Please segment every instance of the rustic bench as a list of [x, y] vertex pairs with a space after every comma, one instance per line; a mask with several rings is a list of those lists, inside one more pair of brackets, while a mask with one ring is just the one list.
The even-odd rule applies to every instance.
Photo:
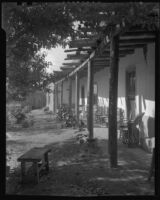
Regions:
[[34, 147], [24, 154], [17, 159], [18, 162], [21, 162], [21, 179], [22, 183], [24, 183], [26, 178], [26, 162], [32, 162], [33, 164], [33, 168], [35, 176], [35, 180], [38, 184], [39, 182], [40, 172], [44, 167], [46, 171], [49, 172], [49, 168], [48, 153], [52, 150], [44, 147], [42, 148], [36, 147]]

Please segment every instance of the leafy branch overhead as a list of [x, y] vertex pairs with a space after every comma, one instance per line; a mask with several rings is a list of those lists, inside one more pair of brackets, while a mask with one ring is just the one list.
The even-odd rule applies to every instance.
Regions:
[[[115, 27], [123, 28], [140, 26], [144, 29], [155, 30], [158, 26], [158, 20], [159, 14], [158, 3], [144, 3], [140, 2], [132, 3], [134, 2], [126, 3], [91, 3], [87, 2], [79, 3], [70, 2], [66, 3], [33, 3], [29, 6], [25, 3], [18, 5], [15, 3], [2, 3], [2, 26], [6, 33], [7, 55], [7, 62], [10, 66], [8, 69], [12, 71], [14, 67], [16, 72], [16, 66], [20, 65], [17, 72], [18, 75], [21, 67], [25, 70], [32, 69], [34, 65], [30, 68], [32, 60], [41, 48], [46, 48], [48, 49], [56, 47], [58, 44], [64, 47], [68, 41], [83, 38], [96, 38], [99, 42], [105, 34], [110, 32]], [[42, 81], [43, 79], [43, 74], [40, 70], [36, 73], [42, 74]], [[14, 77], [9, 77], [11, 83]], [[31, 80], [28, 84], [33, 85]], [[44, 69], [46, 66], [44, 62]]]
[[[85, 33], [84, 28], [89, 29], [96, 34], [99, 34], [101, 31], [106, 29], [106, 27], [110, 25], [115, 26], [118, 24], [124, 26], [132, 25], [132, 26], [140, 24], [144, 27], [153, 28], [152, 26], [155, 25], [155, 16], [150, 12], [158, 7], [158, 4], [154, 3], [88, 3], [33, 3], [32, 6], [28, 6], [25, 4], [20, 5], [22, 6], [17, 6], [16, 3], [4, 3], [3, 8], [3, 26], [6, 31], [7, 35], [7, 43], [10, 44], [21, 45], [21, 43], [26, 43], [26, 49], [30, 48], [31, 52], [38, 51], [42, 47], [50, 48], [54, 47], [58, 44], [65, 44], [67, 38], [70, 37], [73, 39], [80, 37]], [[79, 26], [77, 30], [74, 26], [74, 22], [79, 22]]]

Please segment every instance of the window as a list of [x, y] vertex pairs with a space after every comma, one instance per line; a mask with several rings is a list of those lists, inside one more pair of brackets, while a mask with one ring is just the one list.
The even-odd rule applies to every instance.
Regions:
[[93, 104], [96, 105], [97, 105], [98, 99], [98, 87], [97, 83], [94, 83], [93, 93], [94, 97], [93, 96], [94, 100], [93, 98]]
[[84, 86], [81, 86], [81, 93], [82, 105], [85, 105], [85, 93]]

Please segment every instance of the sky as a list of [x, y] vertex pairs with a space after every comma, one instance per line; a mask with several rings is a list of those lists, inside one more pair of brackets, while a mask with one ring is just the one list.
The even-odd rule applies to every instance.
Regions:
[[40, 51], [44, 52], [44, 50], [47, 54], [46, 58], [44, 59], [48, 62], [51, 62], [52, 64], [48, 69], [47, 67], [47, 72], [50, 73], [52, 73], [54, 69], [56, 71], [60, 70], [60, 68], [65, 61], [64, 59], [68, 56], [67, 55], [64, 51], [66, 48], [67, 50], [67, 46], [65, 49], [60, 46], [56, 47], [58, 48], [53, 48], [50, 50], [43, 49]]
[[[61, 65], [62, 67], [62, 63], [66, 62], [64, 63], [71, 62], [69, 61], [63, 60], [68, 56], [66, 55], [71, 53], [65, 53], [64, 50], [66, 49], [70, 49], [69, 48], [68, 44], [65, 49], [61, 47], [61, 46], [56, 47], [58, 48], [52, 48], [51, 50], [47, 50], [42, 48], [41, 51], [41, 52], [45, 51], [47, 54], [46, 58], [44, 59], [48, 62], [51, 62], [52, 64], [48, 69], [47, 67], [47, 72], [50, 73], [52, 73], [54, 69], [56, 71], [60, 70]], [[74, 29], [77, 30], [79, 23], [77, 20], [75, 23], [74, 21]], [[70, 39], [69, 37], [68, 39]]]

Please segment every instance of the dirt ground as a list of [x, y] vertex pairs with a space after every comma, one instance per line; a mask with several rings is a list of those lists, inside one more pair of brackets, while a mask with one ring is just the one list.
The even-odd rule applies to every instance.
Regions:
[[[86, 143], [80, 144], [76, 139], [76, 135], [80, 133], [76, 130], [71, 128], [65, 129], [55, 129], [55, 123], [52, 115], [48, 115], [43, 112], [43, 110], [34, 110], [31, 114], [33, 115], [35, 123], [33, 127], [24, 129], [15, 132], [7, 132], [7, 142], [6, 140], [7, 149], [10, 154], [10, 159], [7, 163], [10, 167], [10, 172], [9, 177], [6, 178], [6, 194], [29, 195], [69, 196], [82, 196], [133, 195], [154, 195], [154, 182], [153, 178], [149, 183], [147, 180], [148, 173], [152, 155], [139, 148], [129, 148], [118, 141], [118, 168], [112, 170], [109, 165], [108, 144], [108, 128], [94, 128], [94, 137], [97, 138], [95, 144], [90, 146], [90, 145]], [[42, 176], [39, 184], [29, 183], [22, 186], [20, 182], [20, 163], [17, 162], [17, 158], [28, 150], [33, 147], [40, 147], [43, 146], [49, 146], [52, 150], [49, 156], [49, 163], [50, 169], [49, 173]]]

